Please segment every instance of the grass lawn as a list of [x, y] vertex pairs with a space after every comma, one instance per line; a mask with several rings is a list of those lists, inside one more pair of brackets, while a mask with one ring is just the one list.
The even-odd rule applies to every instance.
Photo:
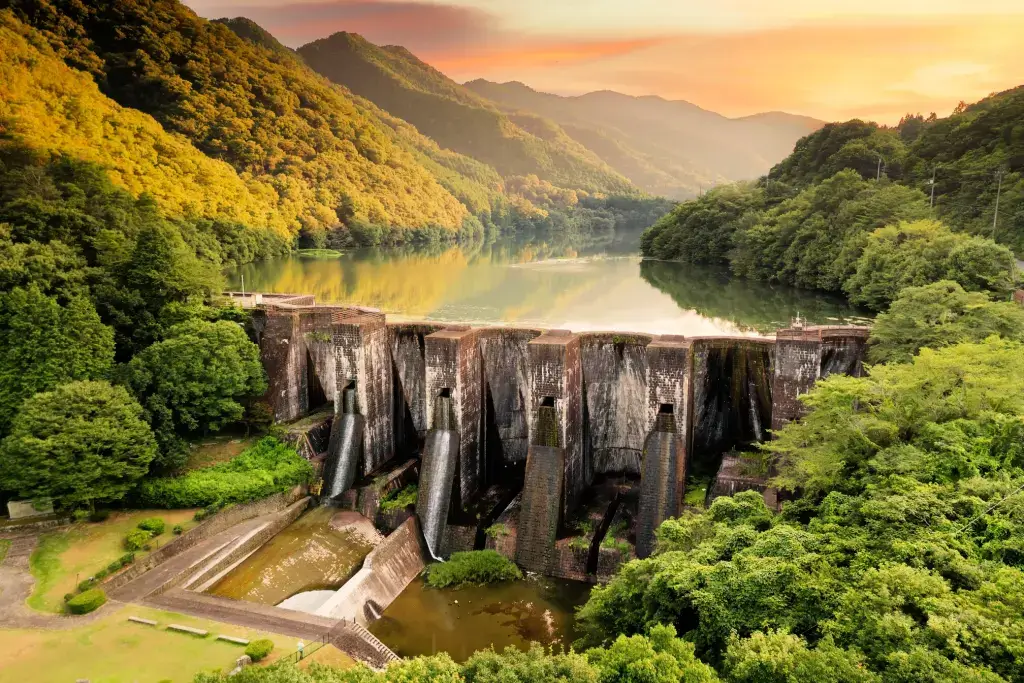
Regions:
[[2, 563], [11, 545], [11, 541], [6, 539], [0, 539], [0, 563]]
[[[63, 610], [63, 595], [74, 591], [77, 583], [90, 577], [126, 552], [122, 544], [125, 536], [141, 520], [148, 517], [161, 517], [166, 523], [166, 532], [154, 539], [154, 548], [167, 543], [173, 538], [171, 528], [179, 523], [187, 530], [197, 524], [193, 521], [194, 509], [182, 510], [114, 511], [108, 520], [99, 523], [81, 522], [66, 528], [44, 534], [30, 559], [31, 571], [36, 580], [34, 592], [27, 601], [30, 607], [42, 611], [59, 612]], [[138, 552], [135, 557], [140, 560], [146, 553]]]
[[193, 444], [189, 453], [185, 469], [192, 470], [208, 467], [230, 460], [240, 454], [247, 448], [255, 444], [262, 436], [256, 435], [246, 437], [239, 435], [222, 435], [207, 439], [197, 444]]
[[342, 256], [344, 252], [332, 249], [299, 249], [295, 251], [300, 257], [307, 258], [312, 258], [327, 259], [338, 258]]
[[[124, 683], [170, 681], [174, 683], [189, 683], [197, 673], [219, 669], [225, 672], [233, 668], [235, 660], [245, 652], [243, 646], [215, 640], [215, 635], [222, 634], [250, 639], [269, 638], [275, 642], [275, 649], [265, 662], [269, 663], [296, 650], [297, 638], [272, 634], [140, 606], [127, 606], [98, 620], [68, 631], [50, 631], [34, 629], [0, 629], [0, 683], [65, 683], [85, 678], [94, 683]], [[308, 656], [306, 660], [342, 667], [353, 666], [353, 660], [330, 645]], [[210, 634], [206, 638], [165, 630], [170, 622], [208, 630]], [[158, 621], [157, 627], [128, 622], [129, 615]]]

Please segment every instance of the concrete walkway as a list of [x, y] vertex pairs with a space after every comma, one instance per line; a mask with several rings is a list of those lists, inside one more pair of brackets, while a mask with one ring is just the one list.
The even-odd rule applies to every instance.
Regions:
[[89, 615], [75, 616], [48, 613], [36, 611], [27, 606], [26, 601], [32, 593], [36, 581], [30, 571], [29, 559], [38, 542], [40, 532], [24, 535], [4, 538], [11, 541], [11, 545], [0, 567], [0, 628], [41, 628], [57, 630], [74, 628], [93, 620], [119, 606], [110, 602]]

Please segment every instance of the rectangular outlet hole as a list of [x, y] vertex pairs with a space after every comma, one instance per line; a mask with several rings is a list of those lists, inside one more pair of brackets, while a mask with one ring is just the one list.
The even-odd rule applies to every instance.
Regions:
[[555, 408], [555, 397], [544, 397], [541, 401], [541, 407], [548, 407]]
[[674, 414], [674, 406], [671, 404], [660, 404], [659, 409], [659, 414]]

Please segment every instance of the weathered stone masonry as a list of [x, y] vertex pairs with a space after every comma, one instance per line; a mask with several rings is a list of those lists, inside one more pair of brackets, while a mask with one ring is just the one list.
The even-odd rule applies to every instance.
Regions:
[[[275, 298], [262, 304], [255, 317], [261, 351], [271, 384], [266, 398], [279, 420], [297, 418], [326, 400], [334, 400], [336, 412], [355, 411], [360, 426], [359, 491], [367, 491], [400, 465], [409, 473], [409, 458], [428, 458], [430, 449], [443, 454], [427, 469], [450, 495], [433, 499], [445, 509], [430, 515], [433, 553], [483, 546], [485, 525], [495, 520], [508, 527], [502, 538], [486, 540], [532, 571], [577, 576], [607, 565], [612, 553], [622, 562], [629, 554], [596, 552], [612, 518], [631, 524], [625, 535], [642, 558], [653, 550], [655, 529], [663, 520], [679, 513], [693, 453], [723, 453], [733, 447], [758, 441], [802, 413], [799, 398], [819, 378], [834, 373], [861, 374], [867, 329], [850, 327], [798, 328], [780, 331], [775, 338], [699, 338], [501, 328], [479, 328], [433, 323], [387, 324], [382, 313], [365, 309], [291, 304]], [[602, 517], [592, 492], [608, 486], [637, 493], [615, 496], [600, 527], [590, 533], [591, 551], [569, 561], [564, 551], [574, 514]], [[519, 496], [516, 488], [499, 491], [502, 476], [522, 477], [525, 460], [525, 479]], [[424, 460], [421, 464], [420, 506], [433, 507], [423, 485]], [[346, 410], [339, 397], [355, 396]], [[337, 449], [331, 446], [325, 471]], [[436, 422], [442, 404], [446, 418]]]

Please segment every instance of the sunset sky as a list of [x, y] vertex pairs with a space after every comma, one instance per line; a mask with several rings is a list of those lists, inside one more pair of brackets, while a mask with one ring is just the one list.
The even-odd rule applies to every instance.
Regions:
[[477, 78], [499, 81], [519, 80], [538, 90], [568, 95], [604, 89], [685, 100], [732, 117], [776, 109], [833, 120], [859, 117], [894, 124], [907, 111], [947, 115], [960, 100], [971, 101], [1024, 82], [1024, 0], [597, 0], [453, 0], [433, 3], [407, 0], [185, 0], [202, 17], [247, 16], [293, 48], [337, 31], [357, 32], [378, 44], [400, 44], [460, 82]]

